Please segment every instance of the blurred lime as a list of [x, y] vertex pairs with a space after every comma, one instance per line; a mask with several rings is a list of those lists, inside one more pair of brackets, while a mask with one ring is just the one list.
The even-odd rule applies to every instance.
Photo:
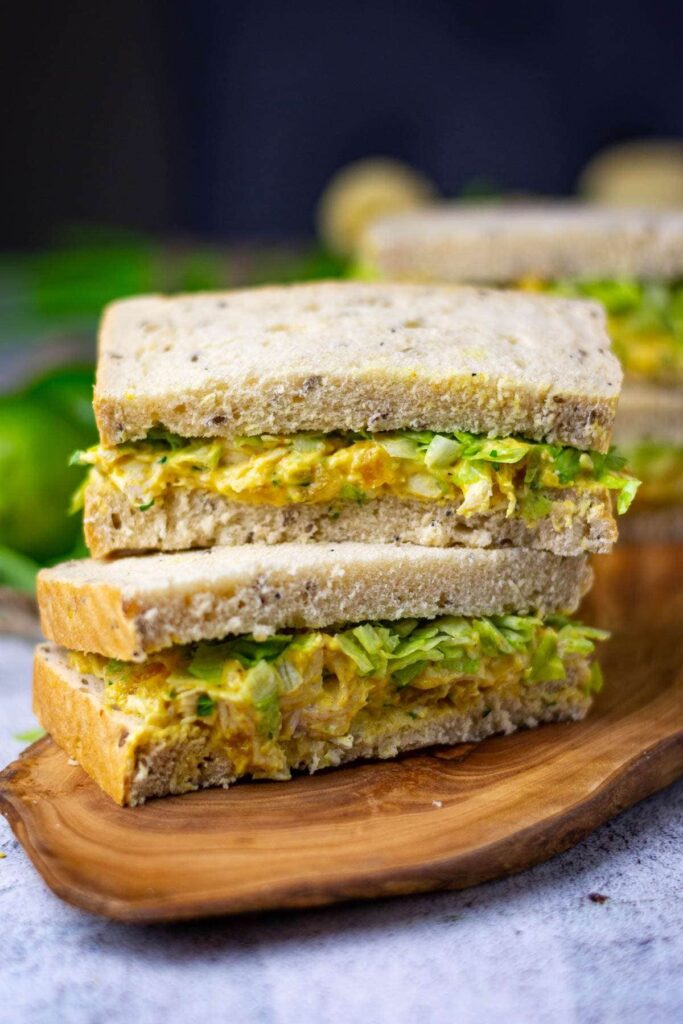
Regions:
[[64, 416], [82, 431], [79, 447], [95, 442], [97, 434], [92, 405], [93, 396], [94, 368], [84, 365], [74, 365], [55, 368], [37, 379], [27, 387], [25, 394]]
[[317, 220], [320, 237], [329, 251], [340, 257], [354, 257], [364, 230], [377, 218], [426, 204], [435, 197], [435, 189], [427, 179], [409, 166], [395, 160], [386, 158], [368, 158], [351, 164], [335, 174], [323, 193], [318, 205]]
[[79, 521], [67, 514], [70, 496], [78, 483], [78, 474], [67, 466], [68, 457], [81, 443], [83, 432], [62, 415], [35, 398], [15, 397], [0, 400], [0, 540], [0, 544], [40, 561], [59, 555], [75, 545], [80, 529]]

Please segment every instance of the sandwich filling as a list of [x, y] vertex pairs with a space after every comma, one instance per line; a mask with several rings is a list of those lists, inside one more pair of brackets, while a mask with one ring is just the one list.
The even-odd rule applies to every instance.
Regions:
[[637, 506], [660, 506], [683, 503], [683, 444], [677, 445], [671, 443], [646, 440], [627, 448], [629, 465], [642, 481], [637, 498]]
[[200, 732], [210, 752], [228, 757], [237, 775], [283, 779], [289, 777], [290, 767], [305, 762], [325, 766], [325, 751], [351, 748], [355, 735], [385, 735], [445, 711], [485, 718], [503, 702], [538, 694], [542, 702], [584, 705], [601, 684], [600, 665], [589, 662], [596, 642], [608, 634], [561, 616], [539, 617], [506, 615], [475, 618], [448, 616], [433, 620], [402, 620], [395, 622], [368, 622], [343, 630], [303, 631], [273, 635], [261, 641], [248, 636], [174, 647], [150, 656], [145, 663], [116, 662], [94, 654], [68, 653], [71, 666], [81, 674], [90, 674], [102, 681], [104, 706], [136, 719], [135, 747], [151, 749], [158, 743], [187, 743]]
[[683, 281], [640, 281], [631, 279], [603, 280], [568, 280], [545, 281], [530, 277], [518, 282], [518, 288], [529, 291], [543, 291], [574, 298], [590, 298], [602, 303], [608, 315], [608, 328], [616, 353], [629, 376], [665, 382], [683, 381]]
[[[635, 495], [639, 483], [625, 468], [625, 460], [612, 451], [608, 454], [513, 438], [490, 438], [463, 432], [448, 434], [407, 431], [382, 434], [348, 433], [189, 439], [156, 429], [145, 440], [109, 447], [99, 445], [75, 455], [73, 461], [93, 467], [93, 471], [125, 495], [131, 505], [145, 511], [174, 488], [209, 491], [248, 505], [329, 504], [332, 516], [343, 502], [363, 503], [386, 495], [429, 502], [455, 502], [458, 514], [465, 517], [501, 511], [533, 520], [550, 515], [552, 492], [574, 487], [582, 491], [608, 488], [616, 494], [617, 511], [625, 512]], [[74, 499], [74, 509], [81, 508], [87, 480]]]

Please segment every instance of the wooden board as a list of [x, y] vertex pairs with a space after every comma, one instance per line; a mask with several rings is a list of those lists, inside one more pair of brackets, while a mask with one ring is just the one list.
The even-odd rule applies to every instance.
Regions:
[[126, 921], [164, 921], [268, 908], [299, 907], [442, 888], [463, 888], [528, 867], [572, 845], [612, 815], [683, 775], [683, 546], [654, 548], [625, 548], [597, 561], [597, 582], [583, 617], [615, 630], [602, 655], [607, 685], [584, 723], [552, 726], [472, 745], [408, 755], [396, 761], [363, 764], [282, 783], [245, 783], [230, 789], [154, 801], [141, 809], [120, 809], [46, 737], [0, 774], [0, 804], [33, 862], [55, 892], [80, 907]]

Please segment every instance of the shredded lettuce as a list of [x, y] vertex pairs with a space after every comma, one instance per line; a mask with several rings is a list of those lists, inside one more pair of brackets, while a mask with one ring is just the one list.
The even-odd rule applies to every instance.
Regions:
[[[392, 677], [400, 687], [431, 664], [439, 664], [457, 674], [476, 675], [484, 659], [519, 654], [532, 655], [529, 680], [536, 682], [564, 678], [564, 661], [572, 655], [590, 656], [597, 642], [607, 638], [609, 633], [554, 614], [543, 619], [536, 616], [498, 615], [481, 617], [444, 616], [431, 620], [401, 620], [397, 622], [367, 622], [342, 630], [325, 633], [333, 647], [348, 658], [359, 676]], [[320, 642], [322, 634], [313, 631], [269, 636], [263, 640], [240, 636], [217, 642], [203, 642], [178, 649], [185, 667], [174, 672], [175, 679], [184, 671], [212, 690], [226, 685], [231, 663], [246, 669], [246, 678], [253, 701], [269, 716], [275, 695], [295, 688], [301, 678], [300, 664]], [[105, 676], [125, 679], [132, 666], [120, 662], [107, 662]]]
[[220, 642], [207, 641], [199, 643], [195, 648], [188, 666], [188, 672], [196, 678], [213, 685], [219, 685], [222, 678], [222, 667], [226, 662], [236, 661], [244, 667], [249, 668], [263, 661], [268, 662], [277, 659], [293, 640], [293, 636], [273, 634], [264, 640], [258, 641], [248, 636], [239, 636]]

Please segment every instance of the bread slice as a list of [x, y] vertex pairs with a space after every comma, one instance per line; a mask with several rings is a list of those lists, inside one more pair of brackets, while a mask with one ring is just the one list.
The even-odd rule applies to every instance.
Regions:
[[683, 275], [683, 213], [679, 210], [644, 211], [633, 208], [609, 208], [565, 202], [523, 204], [444, 204], [381, 219], [370, 226], [362, 243], [361, 260], [385, 279], [427, 282], [481, 282], [510, 283], [530, 274], [547, 280], [565, 277], [604, 277], [673, 278]]
[[683, 388], [666, 388], [658, 385], [638, 384], [629, 381], [625, 383], [620, 397], [614, 432], [614, 440], [617, 445], [627, 447], [646, 440], [683, 446]]
[[69, 648], [123, 660], [142, 660], [146, 654], [176, 644], [246, 633], [265, 635], [280, 628], [312, 628], [371, 619], [429, 618], [445, 614], [473, 616], [507, 613], [574, 611], [591, 582], [591, 573], [584, 558], [564, 558], [545, 552], [513, 548], [480, 550], [429, 548], [406, 545], [342, 543], [333, 545], [294, 544], [221, 547], [176, 554], [161, 554], [108, 561], [89, 560], [71, 561], [39, 573], [38, 596], [43, 632], [50, 639]]
[[622, 373], [609, 347], [604, 311], [598, 304], [554, 297], [484, 290], [342, 282], [332, 282], [173, 297], [151, 296], [118, 301], [107, 308], [101, 326], [94, 406], [102, 441], [108, 446], [143, 437], [158, 424], [184, 437], [279, 434], [307, 431], [425, 429], [448, 431], [459, 429], [499, 436], [514, 434], [603, 451], [608, 447]]
[[[103, 703], [104, 682], [92, 675], [82, 675], [69, 667], [64, 650], [47, 643], [37, 648], [34, 673], [34, 708], [37, 718], [59, 745], [119, 804], [136, 806], [149, 798], [187, 792], [210, 786], [227, 786], [236, 780], [239, 771], [230, 759], [230, 750], [218, 751], [208, 746], [208, 733], [197, 722], [188, 733], [149, 736], [140, 720], [108, 708]], [[477, 741], [496, 733], [510, 733], [521, 727], [532, 727], [541, 723], [582, 719], [591, 703], [580, 683], [585, 671], [579, 660], [564, 680], [525, 686], [519, 699], [503, 699], [494, 693], [465, 713], [438, 704], [419, 720], [397, 715], [388, 716], [379, 731], [358, 719], [349, 737], [298, 742], [289, 757], [289, 768], [314, 771], [364, 758], [390, 758], [402, 751], [433, 745]]]
[[395, 542], [444, 547], [459, 546], [474, 547], [509, 546], [532, 548], [567, 556], [608, 552], [618, 536], [609, 493], [605, 489], [593, 490], [565, 489], [537, 492], [552, 502], [550, 516], [533, 521], [499, 512], [467, 517], [457, 514], [458, 503], [425, 502], [388, 496], [359, 505], [351, 501], [333, 507], [328, 504], [251, 505], [235, 501], [218, 494], [203, 490], [171, 489], [150, 508], [142, 511], [98, 473], [93, 470], [85, 494], [84, 517], [85, 540], [93, 557], [148, 550], [175, 551], [214, 545], [236, 545], [257, 542], [276, 544], [287, 542], [337, 542], [345, 540], [369, 543]]

